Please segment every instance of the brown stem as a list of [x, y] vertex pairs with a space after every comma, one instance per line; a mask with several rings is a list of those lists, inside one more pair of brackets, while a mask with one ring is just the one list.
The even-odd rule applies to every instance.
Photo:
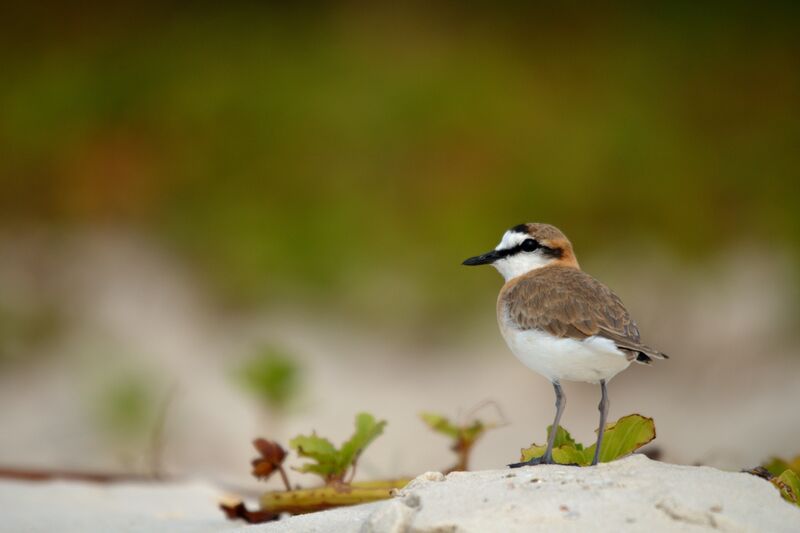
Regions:
[[461, 471], [468, 471], [468, 466], [472, 445], [474, 443], [468, 442], [464, 438], [460, 439], [455, 448], [458, 457], [458, 461], [455, 467], [456, 470]]
[[73, 480], [89, 482], [106, 483], [133, 481], [143, 481], [149, 478], [149, 476], [132, 473], [108, 473], [62, 470], [30, 469], [7, 467], [0, 467], [0, 479], [11, 479], [35, 481], [62, 480]]
[[291, 491], [292, 490], [286, 473], [285, 470], [282, 465], [277, 465], [277, 469], [278, 469], [282, 479], [287, 491]]

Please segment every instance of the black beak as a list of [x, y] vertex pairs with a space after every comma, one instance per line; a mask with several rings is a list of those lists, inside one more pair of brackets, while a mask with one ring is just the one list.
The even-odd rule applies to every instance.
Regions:
[[464, 260], [462, 264], [468, 266], [475, 266], [479, 265], [490, 264], [499, 259], [502, 258], [501, 254], [494, 250], [487, 253]]

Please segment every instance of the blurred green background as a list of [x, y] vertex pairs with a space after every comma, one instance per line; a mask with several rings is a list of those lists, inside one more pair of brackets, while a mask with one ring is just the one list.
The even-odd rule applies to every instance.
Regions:
[[388, 6], [349, 4], [278, 8], [249, 4], [185, 7], [140, 4], [84, 10], [57, 4], [4, 17], [0, 95], [0, 216], [5, 227], [32, 224], [69, 228], [95, 224], [123, 224], [138, 227], [186, 255], [226, 298], [241, 304], [300, 294], [374, 312], [374, 291], [388, 279], [402, 278], [414, 297], [400, 294], [393, 310], [414, 313], [461, 309], [489, 284], [453, 282], [452, 268], [465, 256], [494, 245], [503, 229], [522, 221], [547, 221], [562, 227], [584, 254], [620, 241], [655, 240], [694, 262], [747, 238], [796, 248], [800, 242], [800, 174], [800, 70], [797, 8], [789, 4], [707, 7], [668, 3], [637, 8], [542, 7], [475, 5], [464, 11], [455, 4]]
[[[60, 276], [60, 255], [41, 268], [41, 255], [68, 247], [73, 237], [98, 232], [137, 236], [168, 255], [212, 303], [217, 316], [246, 316], [259, 310], [298, 309], [418, 338], [431, 334], [446, 343], [478, 313], [487, 325], [499, 277], [460, 268], [461, 259], [493, 248], [506, 228], [524, 221], [552, 222], [570, 236], [584, 265], [593, 262], [625, 291], [624, 272], [668, 257], [673, 284], [745, 247], [788, 262], [794, 277], [800, 248], [800, 9], [793, 3], [695, 5], [686, 1], [598, 7], [572, 3], [544, 6], [412, 2], [396, 6], [351, 2], [284, 7], [247, 2], [219, 4], [139, 3], [76, 5], [47, 2], [31, 6], [4, 6], [0, 30], [0, 241], [16, 243], [0, 259], [9, 265], [22, 256], [36, 277], [22, 296], [12, 275], [0, 295], [0, 360], [21, 360], [39, 349], [42, 339], [59, 338], [54, 357], [65, 350], [87, 351], [63, 340], [82, 304], [58, 305], [49, 281]], [[289, 394], [273, 376], [299, 372], [291, 365], [278, 368], [253, 360], [247, 384], [272, 383], [262, 395], [285, 403]], [[134, 399], [140, 386], [122, 387], [119, 402], [143, 413], [156, 403]], [[780, 288], [794, 297], [782, 319], [793, 332], [797, 316], [796, 283]], [[26, 257], [26, 238], [45, 251]], [[93, 273], [93, 262], [69, 267]], [[147, 269], [135, 261], [124, 261], [134, 271]]]

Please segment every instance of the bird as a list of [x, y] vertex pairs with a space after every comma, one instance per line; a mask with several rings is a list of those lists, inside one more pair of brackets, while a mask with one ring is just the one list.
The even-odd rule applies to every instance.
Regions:
[[603, 283], [581, 270], [570, 241], [557, 227], [543, 223], [527, 223], [514, 226], [505, 232], [499, 244], [489, 252], [463, 260], [463, 266], [493, 265], [506, 280], [497, 299], [496, 311], [500, 332], [512, 353], [527, 367], [548, 379], [552, 383], [556, 397], [556, 412], [544, 455], [524, 462], [508, 465], [512, 467], [553, 463], [553, 449], [555, 438], [566, 403], [561, 381], [587, 382], [601, 385], [601, 399], [599, 404], [600, 422], [592, 465], [598, 465], [609, 405], [607, 383], [632, 363], [649, 364], [655, 359], [668, 359], [667, 355], [642, 343], [637, 325], [619, 297]]

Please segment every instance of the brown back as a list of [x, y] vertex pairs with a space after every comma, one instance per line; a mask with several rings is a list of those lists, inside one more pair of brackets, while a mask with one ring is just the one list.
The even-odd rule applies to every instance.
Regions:
[[642, 362], [649, 362], [648, 356], [663, 358], [663, 354], [641, 343], [638, 328], [618, 296], [603, 284], [584, 272], [575, 268], [553, 265], [537, 269], [525, 275], [508, 282], [501, 292], [497, 308], [516, 328], [524, 330], [542, 330], [555, 336], [582, 340], [595, 335], [610, 339], [621, 349], [629, 353], [631, 359], [638, 358]]

